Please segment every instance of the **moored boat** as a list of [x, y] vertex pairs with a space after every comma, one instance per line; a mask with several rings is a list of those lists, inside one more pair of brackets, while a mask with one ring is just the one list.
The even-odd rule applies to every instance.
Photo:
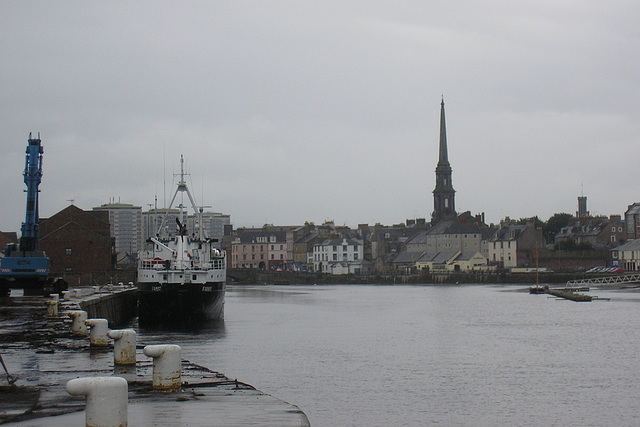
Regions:
[[150, 238], [145, 249], [139, 253], [137, 286], [138, 290], [138, 312], [140, 324], [145, 326], [164, 325], [181, 325], [204, 321], [224, 319], [224, 301], [226, 286], [226, 253], [215, 247], [216, 240], [206, 237], [202, 224], [202, 208], [197, 208], [184, 179], [183, 159], [181, 156], [181, 171], [177, 189], [167, 212], [169, 212], [178, 192], [186, 192], [190, 200], [197, 220], [194, 233], [189, 234], [184, 223], [182, 204], [180, 211], [183, 221], [176, 218], [177, 232], [174, 238], [161, 238], [161, 231], [166, 230], [164, 222], [168, 215], [164, 215], [163, 221], [159, 227], [156, 237]]

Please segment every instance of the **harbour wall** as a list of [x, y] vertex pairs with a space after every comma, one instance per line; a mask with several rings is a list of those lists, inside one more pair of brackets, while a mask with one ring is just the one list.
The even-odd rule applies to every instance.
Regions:
[[488, 284], [533, 283], [537, 280], [541, 283], [565, 283], [570, 280], [582, 279], [589, 276], [584, 273], [554, 273], [548, 272], [540, 273], [537, 278], [535, 273], [511, 273], [506, 271], [489, 273], [476, 272], [470, 273], [434, 274], [423, 273], [405, 274], [357, 275], [330, 275], [317, 273], [291, 272], [286, 271], [282, 272], [252, 269], [227, 269], [227, 282], [241, 284], [279, 284], [283, 285], [294, 284], [422, 284], [426, 285], [433, 284], [460, 284], [464, 283], [475, 284]]
[[79, 303], [80, 308], [87, 312], [88, 318], [103, 318], [108, 320], [110, 326], [119, 327], [123, 326], [137, 315], [137, 288], [130, 288], [111, 293], [97, 294], [90, 297], [82, 299]]

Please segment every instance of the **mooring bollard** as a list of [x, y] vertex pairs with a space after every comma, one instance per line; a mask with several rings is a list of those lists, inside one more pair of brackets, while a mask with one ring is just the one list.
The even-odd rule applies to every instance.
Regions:
[[82, 395], [86, 396], [86, 427], [91, 426], [108, 427], [127, 426], [128, 422], [127, 406], [128, 402], [128, 383], [124, 378], [118, 377], [87, 377], [83, 378], [79, 378], [68, 381], [66, 385], [67, 392], [72, 395]]
[[122, 330], [110, 330], [107, 335], [114, 340], [114, 365], [136, 365], [136, 332], [132, 329], [124, 329]]
[[108, 323], [107, 319], [89, 319], [85, 321], [86, 325], [90, 327], [89, 335], [90, 339], [90, 346], [100, 347], [104, 347], [108, 346], [107, 334], [108, 332]]
[[66, 301], [70, 301], [71, 299], [71, 292], [69, 291], [62, 291], [63, 296], [63, 300]]
[[74, 289], [73, 288], [74, 297], [77, 298], [81, 298], [82, 294], [81, 293], [81, 289], [76, 289], [78, 288]]
[[89, 335], [86, 322], [88, 316], [86, 311], [78, 310], [73, 310], [68, 312], [69, 317], [71, 317], [72, 321], [71, 329], [72, 335], [85, 337]]
[[181, 390], [181, 348], [177, 345], [149, 345], [144, 347], [143, 351], [146, 356], [153, 358], [153, 390], [164, 392], [175, 392]]
[[47, 306], [47, 318], [51, 318], [50, 319], [59, 317], [58, 316], [58, 301], [54, 300], [48, 300], [44, 302]]
[[50, 294], [49, 297], [54, 301], [59, 302], [59, 294]]

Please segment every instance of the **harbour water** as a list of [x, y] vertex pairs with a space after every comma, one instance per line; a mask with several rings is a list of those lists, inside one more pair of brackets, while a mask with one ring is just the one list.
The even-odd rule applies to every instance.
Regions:
[[522, 426], [630, 426], [640, 424], [640, 294], [632, 291], [592, 290], [592, 294], [611, 300], [586, 303], [556, 300], [546, 295], [530, 295], [522, 285], [407, 286], [337, 285], [329, 286], [228, 286], [224, 322], [195, 332], [140, 332], [140, 340], [148, 343], [165, 341], [182, 345], [184, 357], [250, 384], [269, 394], [296, 405], [306, 413], [312, 426], [479, 426], [515, 425]]

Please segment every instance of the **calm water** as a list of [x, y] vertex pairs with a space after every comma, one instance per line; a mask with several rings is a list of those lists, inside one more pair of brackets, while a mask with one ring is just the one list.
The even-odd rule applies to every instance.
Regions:
[[608, 302], [576, 303], [523, 292], [523, 286], [351, 286], [276, 286], [228, 287], [224, 326], [189, 334], [173, 333], [160, 336], [142, 332], [139, 339], [148, 343], [158, 341], [181, 344], [185, 358], [251, 384], [265, 392], [296, 405], [306, 413], [313, 426], [459, 426], [496, 425], [575, 426], [640, 425], [640, 293], [594, 290], [592, 294], [612, 299]]

